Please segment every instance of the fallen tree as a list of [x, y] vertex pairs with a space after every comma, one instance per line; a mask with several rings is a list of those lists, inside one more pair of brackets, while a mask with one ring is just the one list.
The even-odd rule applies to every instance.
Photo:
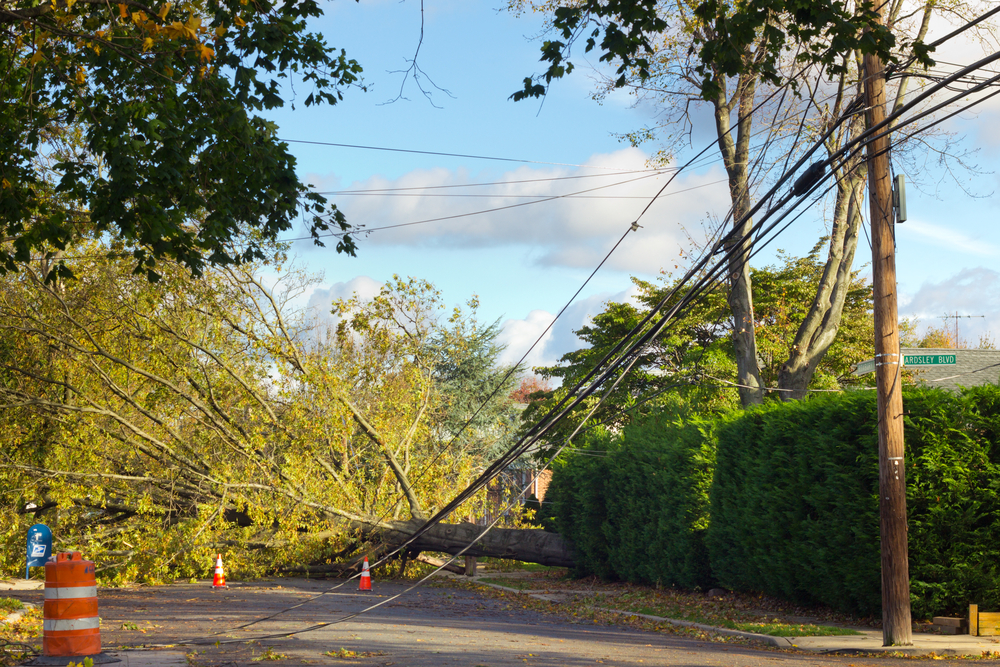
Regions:
[[[575, 563], [571, 544], [557, 533], [534, 529], [495, 528], [483, 534], [484, 527], [470, 522], [458, 524], [435, 524], [409, 547], [417, 551], [434, 551], [455, 555], [459, 554], [476, 557], [506, 558], [552, 566], [573, 567]], [[391, 528], [378, 530], [379, 538], [392, 545], [403, 544], [422, 524], [419, 520], [394, 524]]]
[[[471, 481], [508, 442], [516, 413], [508, 397], [516, 378], [497, 363], [496, 326], [478, 324], [473, 307], [441, 317], [442, 303], [433, 287], [421, 281], [396, 279], [371, 300], [355, 298], [333, 302], [334, 323], [321, 328], [311, 316], [289, 308], [312, 284], [293, 270], [269, 287], [248, 267], [221, 267], [194, 281], [177, 266], [152, 285], [98, 245], [79, 250], [78, 280], [46, 283], [46, 266], [31, 267], [0, 282], [0, 434], [8, 444], [0, 458], [0, 501], [10, 509], [2, 529], [9, 543], [18, 542], [30, 521], [52, 524], [59, 546], [85, 549], [109, 578], [154, 580], [203, 574], [213, 552], [225, 545], [230, 569], [254, 573], [302, 564], [329, 565], [361, 553], [389, 553]], [[564, 565], [572, 562], [572, 549], [555, 534], [501, 526], [478, 538], [473, 524], [435, 525], [405, 551], [455, 553], [475, 541], [466, 553]], [[482, 491], [462, 513], [474, 516], [486, 498]], [[9, 554], [5, 569], [14, 570], [19, 556]]]

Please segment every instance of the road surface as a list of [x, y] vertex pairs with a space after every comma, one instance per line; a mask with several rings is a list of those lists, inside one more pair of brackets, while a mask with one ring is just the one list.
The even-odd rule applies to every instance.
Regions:
[[[230, 588], [216, 592], [206, 583], [99, 590], [99, 600], [104, 650], [160, 646], [159, 650], [184, 651], [192, 667], [254, 667], [298, 665], [391, 665], [411, 667], [501, 667], [530, 665], [568, 667], [588, 665], [630, 666], [643, 665], [751, 667], [813, 665], [837, 667], [904, 664], [902, 659], [830, 656], [766, 649], [612, 625], [605, 625], [524, 608], [518, 595], [477, 592], [467, 587], [425, 586], [360, 617], [286, 637], [265, 637], [332, 622], [404, 590], [409, 584], [398, 582], [376, 582], [372, 593], [358, 592], [354, 581], [332, 591], [335, 581], [280, 579], [253, 583], [232, 583]], [[42, 591], [17, 591], [16, 596], [27, 602], [41, 602]], [[235, 631], [235, 627], [279, 613], [275, 617]], [[319, 592], [331, 592], [312, 600]]]

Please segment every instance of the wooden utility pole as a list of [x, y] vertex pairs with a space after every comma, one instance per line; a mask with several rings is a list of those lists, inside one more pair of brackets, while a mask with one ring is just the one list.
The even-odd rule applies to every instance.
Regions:
[[[867, 152], [873, 268], [875, 351], [878, 418], [883, 641], [885, 646], [911, 645], [911, 615], [910, 611], [902, 398], [896, 286], [895, 251], [889, 153], [890, 142], [886, 126], [875, 133], [883, 135], [867, 144]], [[876, 55], [866, 54], [863, 59], [867, 129], [882, 123], [886, 116], [885, 75], [882, 61]], [[885, 2], [879, 8], [880, 22], [885, 21]]]
[[958, 320], [961, 318], [985, 318], [985, 315], [981, 315], [977, 316], [973, 315], [959, 315], [957, 310], [954, 315], [947, 314], [943, 316], [939, 316], [939, 318], [945, 320], [945, 328], [947, 328], [947, 319], [955, 319], [955, 337], [953, 340], [955, 349], [960, 348], [959, 329], [959, 324]]

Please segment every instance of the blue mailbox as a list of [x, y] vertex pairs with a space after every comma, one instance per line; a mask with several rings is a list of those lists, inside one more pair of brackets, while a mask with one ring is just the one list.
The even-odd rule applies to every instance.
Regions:
[[50, 529], [44, 524], [35, 524], [29, 528], [27, 539], [26, 579], [30, 578], [30, 568], [36, 566], [44, 566], [52, 554], [52, 534]]

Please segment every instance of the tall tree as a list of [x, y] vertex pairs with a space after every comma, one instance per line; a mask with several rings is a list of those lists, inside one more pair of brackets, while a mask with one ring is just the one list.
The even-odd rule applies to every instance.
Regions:
[[[0, 0], [0, 162], [0, 271], [9, 272], [38, 254], [55, 256], [86, 231], [116, 240], [115, 251], [132, 256], [136, 270], [155, 280], [158, 259], [176, 259], [197, 276], [208, 266], [263, 259], [265, 247], [302, 215], [315, 240], [323, 232], [349, 230], [343, 215], [298, 179], [294, 158], [276, 137], [276, 126], [257, 114], [283, 105], [290, 91], [301, 91], [304, 106], [340, 101], [345, 88], [359, 83], [360, 65], [307, 29], [307, 22], [323, 11], [316, 0], [223, 0], [166, 2], [151, 6], [135, 0], [113, 3], [87, 0]], [[59, 136], [78, 131], [81, 140], [73, 151], [60, 151]], [[354, 243], [348, 234], [337, 243], [338, 251], [353, 252]], [[67, 265], [58, 261], [52, 268], [65, 275]]]
[[[515, 0], [510, 5], [519, 10], [529, 5], [551, 11], [553, 29], [563, 38], [543, 44], [543, 59], [550, 64], [541, 83], [530, 77], [514, 99], [542, 94], [547, 84], [572, 70], [569, 50], [577, 38], [589, 34], [586, 49], [600, 48], [601, 58], [619, 65], [614, 75], [606, 77], [599, 95], [624, 87], [661, 110], [658, 124], [622, 135], [635, 144], [655, 139], [663, 143], [658, 159], [668, 159], [689, 137], [692, 109], [707, 103], [713, 116], [719, 151], [728, 175], [733, 228], [726, 238], [742, 239], [753, 224], [747, 215], [756, 194], [792, 163], [808, 140], [821, 138], [830, 155], [863, 132], [863, 121], [853, 104], [861, 91], [857, 63], [862, 53], [873, 50], [891, 62], [914, 54], [918, 59], [898, 76], [897, 105], [902, 104], [910, 77], [920, 63], [928, 62], [923, 41], [937, 3], [924, 3], [916, 13], [904, 17], [902, 0], [892, 3], [890, 28], [873, 25], [870, 7], [862, 3], [786, 3], [779, 0], [755, 4], [755, 12], [744, 12], [710, 0], [704, 2], [623, 0], [618, 2], [538, 3]], [[860, 232], [865, 167], [859, 153], [836, 166], [828, 251], [823, 274], [775, 382], [787, 399], [801, 398], [838, 332], [851, 282], [853, 260]], [[744, 406], [764, 399], [756, 328], [755, 295], [749, 269], [748, 242], [738, 249], [732, 240], [725, 247], [738, 252], [728, 262], [728, 298], [740, 396]], [[948, 7], [961, 14], [973, 11], [969, 6]], [[754, 146], [751, 139], [760, 133], [766, 136]]]
[[[280, 285], [267, 287], [247, 265], [210, 269], [197, 281], [178, 263], [161, 263], [162, 278], [156, 285], [132, 273], [128, 260], [106, 258], [106, 247], [74, 248], [76, 281], [44, 281], [44, 267], [33, 265], [0, 281], [0, 435], [7, 444], [0, 454], [0, 476], [6, 484], [4, 517], [18, 517], [7, 538], [21, 541], [30, 516], [58, 526], [60, 546], [79, 546], [122, 579], [193, 576], [215, 548], [227, 543], [248, 547], [234, 566], [256, 570], [349, 554], [371, 540], [380, 552], [402, 540], [480, 472], [491, 450], [507, 435], [490, 420], [511, 424], [517, 412], [507, 397], [513, 385], [495, 364], [495, 328], [478, 324], [469, 311], [455, 311], [441, 318], [440, 299], [429, 283], [396, 279], [371, 301], [351, 299], [333, 304], [342, 317], [338, 329], [320, 336], [304, 312], [297, 314], [289, 305], [309, 284], [300, 273], [288, 272]], [[468, 408], [453, 401], [450, 383], [471, 360], [481, 384], [500, 383], [481, 420], [460, 436], [455, 430]], [[454, 552], [465, 545], [463, 529], [441, 525], [412, 548]], [[523, 558], [553, 562], [571, 557], [556, 535], [524, 542]], [[503, 555], [522, 533], [499, 531], [477, 544], [477, 555]]]

